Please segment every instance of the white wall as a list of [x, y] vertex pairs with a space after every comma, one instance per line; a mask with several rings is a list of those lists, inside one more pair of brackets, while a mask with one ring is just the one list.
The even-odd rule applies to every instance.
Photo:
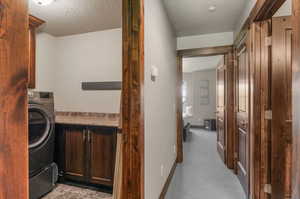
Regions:
[[[192, 106], [192, 112], [193, 116], [185, 119], [186, 122], [190, 122], [193, 125], [199, 126], [203, 126], [204, 124], [204, 119], [208, 119], [215, 118], [216, 104], [216, 70], [202, 70], [204, 71], [199, 71], [191, 73], [184, 73], [183, 78], [184, 81], [186, 81], [187, 87], [187, 106]], [[201, 105], [200, 102], [200, 81], [209, 81], [209, 104], [207, 105]]]
[[36, 47], [36, 89], [34, 90], [43, 91], [48, 91], [53, 92], [55, 87], [54, 80], [57, 64], [57, 45], [56, 38], [46, 33], [38, 33], [36, 38], [37, 42]]
[[200, 48], [209, 47], [219, 46], [232, 45], [233, 43], [233, 32], [224, 32], [222, 33], [204, 34], [200, 35], [190, 36], [178, 37], [177, 40], [177, 50], [186, 49]]
[[[145, 106], [145, 199], [158, 199], [174, 162], [176, 158], [176, 154], [174, 150], [176, 143], [176, 38], [165, 11], [161, 0], [145, 1], [145, 88], [144, 92]], [[159, 75], [156, 81], [152, 82], [150, 78], [150, 66], [155, 65], [159, 70]], [[163, 174], [161, 177], [161, 166], [163, 166]]]
[[114, 113], [118, 113], [120, 104], [120, 91], [81, 91], [81, 82], [88, 81], [121, 81], [122, 77], [122, 33], [121, 29], [115, 29], [113, 30], [101, 31], [58, 38], [58, 53], [59, 51], [58, 61], [59, 71], [56, 76], [55, 80], [57, 84], [55, 92], [56, 100], [56, 109], [62, 111], [76, 111], [91, 112]]
[[[121, 29], [114, 29], [112, 30], [102, 31], [56, 38], [45, 34], [45, 33], [38, 34], [37, 41], [37, 70], [42, 72], [37, 73], [38, 81], [38, 86], [37, 90], [47, 90], [54, 91], [55, 97], [55, 107], [57, 111], [99, 112], [102, 113], [118, 113], [120, 106], [120, 91], [81, 91], [81, 82], [86, 81], [121, 81], [122, 75], [122, 33]], [[46, 71], [51, 69], [51, 72]]]
[[257, 1], [258, 0], [247, 0], [248, 2], [248, 3], [244, 9], [241, 14], [240, 20], [238, 20], [238, 21], [235, 28], [234, 34], [234, 38], [238, 35], [242, 28], [242, 27], [249, 16]]
[[291, 16], [292, 14], [292, 0], [287, 0], [275, 14], [274, 17], [287, 16]]

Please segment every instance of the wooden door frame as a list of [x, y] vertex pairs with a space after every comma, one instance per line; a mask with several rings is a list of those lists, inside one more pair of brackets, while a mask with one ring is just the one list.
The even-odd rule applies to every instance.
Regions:
[[[268, 168], [271, 169], [267, 162], [266, 157], [267, 150], [265, 151], [263, 144], [269, 140], [266, 140], [268, 124], [264, 121], [266, 104], [266, 93], [268, 88], [264, 79], [268, 76], [266, 68], [270, 58], [267, 54], [267, 49], [264, 47], [265, 43], [263, 36], [267, 36], [266, 27], [262, 28], [262, 26], [265, 20], [271, 19], [276, 12], [286, 0], [258, 0], [250, 15], [245, 22], [241, 31], [235, 39], [234, 46], [236, 47], [245, 35], [249, 32], [251, 41], [250, 50], [251, 63], [250, 64], [250, 79], [251, 85], [250, 109], [251, 113], [250, 122], [250, 136], [251, 134], [250, 143], [250, 159], [251, 157], [250, 166], [250, 195], [256, 199], [266, 199], [270, 197], [264, 191], [264, 186], [269, 179]], [[258, 95], [254, 95], [254, 93], [261, 93]], [[294, 2], [299, 2], [299, 0], [294, 0]]]
[[[292, 18], [293, 38], [293, 58], [292, 62], [293, 70], [293, 99], [295, 102], [299, 101], [299, 97], [300, 97], [299, 93], [300, 67], [300, 10], [300, 0], [293, 0], [293, 14]], [[293, 103], [293, 118], [293, 150], [292, 173], [292, 199], [296, 199], [300, 198], [300, 160], [299, 156], [300, 152], [300, 125], [299, 127], [300, 110], [299, 103]]]
[[[202, 48], [178, 50], [177, 53], [177, 101], [177, 159], [177, 163], [183, 163], [183, 130], [182, 126], [183, 122], [182, 113], [182, 81], [183, 77], [182, 68], [182, 62], [183, 58], [194, 57], [203, 57], [208, 56], [223, 55], [229, 59], [226, 60], [226, 78], [229, 84], [226, 84], [226, 88], [228, 96], [226, 96], [226, 99], [230, 98], [235, 100], [234, 93], [234, 71], [233, 52], [233, 48], [232, 44], [227, 46], [222, 46]], [[228, 168], [233, 169], [234, 165], [234, 119], [234, 100], [230, 101], [231, 100], [226, 100], [226, 105], [227, 115], [225, 115], [226, 119], [226, 126], [225, 128], [227, 133], [231, 139], [226, 139], [226, 146], [231, 146], [229, 152], [227, 149], [226, 161], [225, 161]]]
[[0, 187], [0, 198], [6, 199], [13, 198], [27, 199], [29, 194], [29, 185], [28, 142], [28, 123], [27, 108], [28, 104], [27, 95], [28, 70], [29, 44], [28, 38], [29, 38], [28, 26], [29, 22], [28, 17], [28, 7], [27, 0], [20, 0], [14, 1], [4, 0], [0, 0], [0, 77], [0, 152], [0, 174], [1, 178]]
[[122, 102], [121, 106], [122, 110], [122, 132], [123, 136], [122, 157], [122, 178], [121, 199], [143, 199], [144, 197], [144, 0], [123, 0], [123, 23], [122, 27], [123, 35], [123, 63], [122, 98]]

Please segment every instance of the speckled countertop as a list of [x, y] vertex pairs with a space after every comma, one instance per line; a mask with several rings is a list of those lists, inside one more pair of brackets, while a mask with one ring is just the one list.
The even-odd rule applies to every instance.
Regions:
[[82, 125], [97, 126], [112, 127], [119, 127], [119, 114], [111, 113], [95, 113], [75, 112], [56, 112], [56, 119], [55, 119], [57, 124], [61, 124]]

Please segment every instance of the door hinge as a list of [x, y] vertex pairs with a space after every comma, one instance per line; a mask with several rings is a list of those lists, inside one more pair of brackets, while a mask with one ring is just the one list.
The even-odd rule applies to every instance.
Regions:
[[272, 192], [272, 188], [271, 184], [265, 184], [264, 187], [264, 192], [268, 194], [271, 194]]
[[265, 40], [265, 46], [272, 46], [272, 36], [268, 36], [270, 37], [266, 37]]
[[237, 159], [238, 159], [238, 153], [236, 152], [234, 152], [234, 158]]
[[272, 120], [272, 110], [266, 110], [265, 113], [265, 119], [268, 120]]

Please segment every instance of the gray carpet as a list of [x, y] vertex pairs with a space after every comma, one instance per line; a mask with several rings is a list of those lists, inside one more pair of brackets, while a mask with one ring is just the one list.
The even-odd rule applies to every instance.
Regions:
[[216, 133], [203, 130], [198, 130], [192, 129], [192, 133], [188, 141], [184, 145], [184, 163], [178, 166], [166, 197], [166, 199], [244, 199], [246, 198], [241, 186], [236, 176], [229, 170], [225, 166], [218, 155], [216, 147], [217, 144], [216, 139]]
[[56, 188], [54, 190], [44, 197], [41, 199], [111, 199], [112, 196], [109, 194], [104, 193], [95, 191], [93, 190], [81, 188], [78, 187], [61, 184], [58, 184]]

